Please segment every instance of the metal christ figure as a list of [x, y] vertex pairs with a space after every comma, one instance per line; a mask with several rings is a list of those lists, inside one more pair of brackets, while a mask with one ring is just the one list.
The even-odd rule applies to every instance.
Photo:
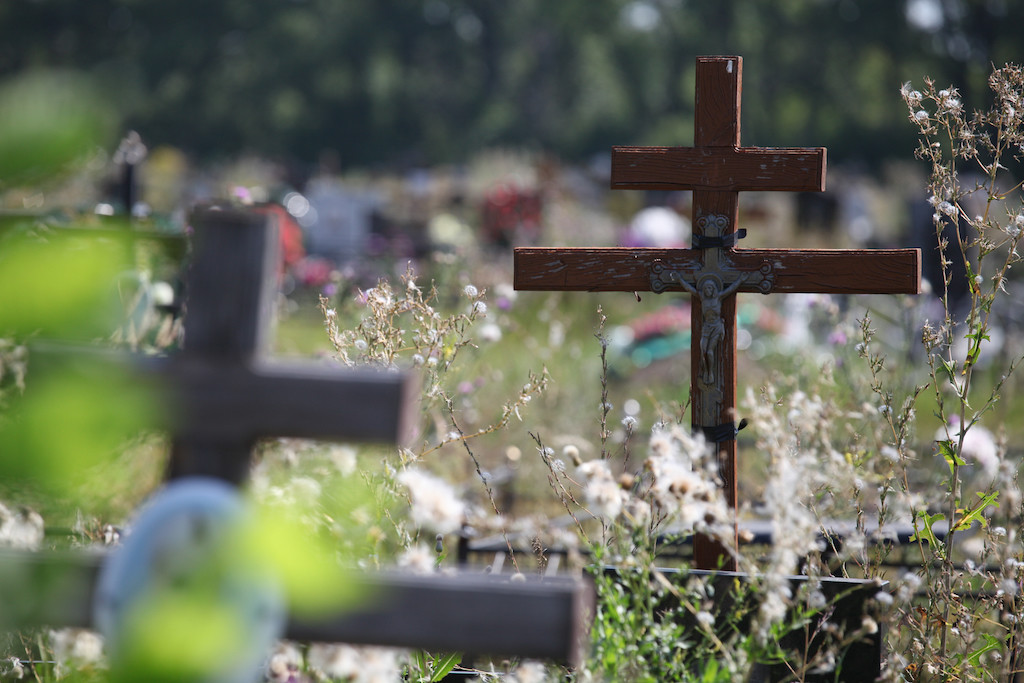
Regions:
[[716, 350], [726, 335], [725, 322], [722, 316], [721, 304], [723, 299], [736, 291], [748, 279], [745, 273], [740, 275], [728, 286], [723, 289], [721, 280], [717, 275], [709, 274], [699, 278], [696, 288], [676, 273], [672, 279], [694, 296], [699, 297], [702, 313], [702, 326], [700, 342], [701, 364], [699, 380], [707, 388], [715, 385], [715, 370], [717, 358]]

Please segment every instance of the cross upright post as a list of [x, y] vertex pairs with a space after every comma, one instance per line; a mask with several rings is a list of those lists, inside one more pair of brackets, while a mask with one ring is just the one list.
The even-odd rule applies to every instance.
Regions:
[[[739, 191], [824, 191], [826, 154], [825, 148], [761, 148], [740, 146], [740, 109], [742, 86], [742, 57], [699, 57], [697, 61], [694, 147], [613, 147], [611, 182], [612, 189], [689, 190], [693, 192], [693, 249], [620, 248], [594, 249], [519, 248], [515, 250], [515, 288], [519, 290], [606, 291], [683, 291], [691, 294], [691, 410], [693, 427], [716, 445], [726, 500], [736, 507], [736, 292], [809, 292], [847, 294], [918, 293], [920, 289], [920, 251], [915, 249], [843, 250], [737, 249], [736, 244], [746, 231], [737, 228]], [[695, 558], [698, 569], [735, 569], [739, 542], [735, 527], [730, 549], [701, 534], [695, 541]]]

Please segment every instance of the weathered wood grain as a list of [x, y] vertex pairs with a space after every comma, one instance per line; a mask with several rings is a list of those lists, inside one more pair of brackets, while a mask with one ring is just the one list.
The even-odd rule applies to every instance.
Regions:
[[[757, 271], [764, 263], [771, 264], [775, 277], [774, 293], [891, 294], [916, 294], [920, 292], [920, 251], [915, 249], [839, 250], [760, 249], [736, 249], [725, 251], [726, 255], [737, 271]], [[648, 248], [517, 248], [514, 254], [514, 288], [526, 291], [651, 291], [650, 268], [657, 262], [672, 264], [683, 270], [697, 272], [701, 269], [700, 252], [696, 250]], [[741, 286], [740, 291], [758, 291], [752, 288]]]
[[676, 147], [614, 147], [612, 155], [611, 188], [616, 189], [642, 189], [683, 190], [706, 189], [729, 191], [769, 190], [782, 191], [823, 191], [825, 186], [825, 166], [826, 152], [824, 148], [762, 148], [708, 147], [698, 148]]

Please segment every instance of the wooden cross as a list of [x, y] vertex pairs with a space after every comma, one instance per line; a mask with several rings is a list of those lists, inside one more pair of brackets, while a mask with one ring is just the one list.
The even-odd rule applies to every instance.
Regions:
[[[192, 215], [195, 244], [189, 275], [184, 350], [175, 357], [145, 362], [158, 391], [171, 393], [164, 425], [174, 435], [170, 478], [203, 475], [238, 483], [245, 477], [256, 438], [273, 435], [383, 441], [401, 440], [414, 414], [417, 384], [401, 373], [334, 368], [318, 363], [273, 363], [262, 358], [277, 290], [278, 265], [276, 231], [265, 216], [209, 206]], [[374, 595], [372, 600], [354, 610], [306, 620], [289, 619], [285, 635], [289, 639], [420, 648], [476, 654], [550, 659], [579, 665], [594, 596], [587, 582], [573, 577], [529, 577], [524, 582], [512, 581], [509, 576], [459, 573], [451, 576], [384, 573], [355, 576], [339, 572], [338, 581], [356, 581], [355, 595]], [[94, 627], [92, 607], [102, 555], [0, 551], [0, 631], [37, 626]], [[95, 364], [126, 364], [119, 355], [87, 353]], [[67, 349], [54, 349], [50, 356], [67, 356]], [[96, 372], [86, 364], [76, 371]]]
[[[695, 147], [613, 147], [611, 187], [615, 189], [691, 190], [693, 194], [693, 249], [588, 249], [516, 248], [514, 287], [519, 290], [606, 291], [684, 291], [691, 294], [691, 405], [693, 426], [717, 444], [720, 468], [728, 502], [736, 506], [735, 394], [736, 390], [736, 292], [808, 292], [842, 294], [875, 294], [918, 293], [920, 289], [920, 251], [915, 249], [853, 250], [738, 249], [734, 246], [746, 231], [737, 229], [739, 191], [823, 191], [826, 155], [825, 148], [745, 148], [740, 146], [741, 57], [699, 57], [696, 63]], [[734, 568], [738, 542], [734, 533], [732, 552], [705, 536], [696, 538], [696, 563], [699, 569]]]
[[255, 441], [264, 435], [394, 442], [406, 437], [414, 418], [416, 385], [407, 375], [329, 367], [321, 363], [276, 362], [266, 359], [270, 330], [277, 298], [279, 275], [279, 244], [275, 227], [262, 214], [209, 207], [194, 212], [191, 222], [194, 232], [194, 253], [188, 275], [183, 351], [159, 371], [167, 378], [173, 397], [173, 440], [169, 476], [210, 475], [238, 484], [246, 475]]

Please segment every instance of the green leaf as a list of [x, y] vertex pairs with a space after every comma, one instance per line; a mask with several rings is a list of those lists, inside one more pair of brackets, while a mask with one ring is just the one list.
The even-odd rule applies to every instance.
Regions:
[[442, 655], [434, 659], [429, 681], [433, 683], [443, 680], [461, 661], [462, 657], [462, 653], [453, 653], [446, 655]]
[[988, 526], [988, 520], [983, 516], [985, 511], [990, 507], [998, 507], [996, 500], [998, 496], [998, 491], [985, 495], [979, 492], [977, 495], [982, 498], [973, 509], [963, 515], [954, 526], [954, 531], [960, 531], [969, 528], [976, 521], [980, 523], [982, 527]]
[[1004, 644], [997, 638], [991, 634], [983, 633], [980, 635], [987, 642], [978, 649], [968, 654], [965, 662], [972, 667], [978, 667], [982, 656], [987, 653], [1001, 648]]
[[957, 364], [955, 360], [949, 361], [940, 358], [940, 364], [948, 379], [954, 386], [956, 382], [956, 366]]
[[935, 523], [942, 520], [946, 517], [940, 513], [930, 515], [925, 511], [920, 511], [917, 515], [918, 519], [924, 524], [923, 528], [919, 528], [909, 539], [912, 542], [919, 539], [924, 540], [932, 547], [943, 548], [942, 542], [935, 536], [932, 528]]
[[955, 473], [954, 470], [955, 466], [965, 466], [966, 463], [957, 452], [951, 440], [941, 440], [936, 442], [940, 452], [946, 461], [950, 472], [950, 476], [953, 477]]

